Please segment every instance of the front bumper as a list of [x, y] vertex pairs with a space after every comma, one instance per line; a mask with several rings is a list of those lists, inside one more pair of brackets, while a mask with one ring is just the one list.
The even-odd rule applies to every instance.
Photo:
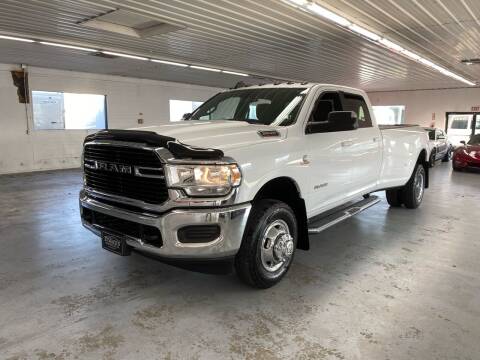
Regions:
[[[140, 224], [152, 228], [158, 229], [161, 235], [161, 244], [156, 246], [149, 243], [140, 237], [125, 234], [127, 244], [138, 250], [163, 258], [182, 259], [195, 259], [202, 260], [231, 257], [237, 253], [241, 243], [251, 207], [250, 203], [219, 208], [197, 209], [174, 209], [162, 214], [134, 211], [105, 203], [89, 196], [82, 190], [80, 194], [80, 209], [82, 216], [82, 222], [85, 227], [100, 236], [103, 231], [109, 231], [120, 232], [116, 229], [100, 226], [86, 217], [84, 209], [109, 216], [111, 218], [124, 220], [129, 224]], [[181, 228], [197, 225], [217, 225], [220, 230], [217, 237], [207, 242], [180, 242], [178, 232]]]

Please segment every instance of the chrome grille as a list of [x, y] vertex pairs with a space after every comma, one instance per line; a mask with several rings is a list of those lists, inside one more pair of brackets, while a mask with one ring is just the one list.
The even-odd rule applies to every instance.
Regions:
[[168, 192], [163, 172], [163, 168], [159, 158], [153, 150], [132, 147], [98, 144], [86, 144], [84, 151], [84, 168], [86, 187], [104, 193], [130, 198], [152, 204], [160, 204], [166, 201], [168, 197]]

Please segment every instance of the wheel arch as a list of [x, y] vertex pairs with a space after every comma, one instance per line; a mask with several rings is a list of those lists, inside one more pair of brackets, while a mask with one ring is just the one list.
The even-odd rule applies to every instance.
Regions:
[[297, 248], [304, 250], [308, 250], [309, 248], [308, 225], [306, 207], [304, 199], [301, 196], [300, 188], [295, 180], [289, 177], [276, 177], [266, 182], [259, 190], [256, 194], [253, 200], [253, 204], [262, 199], [272, 199], [281, 201], [289, 205], [294, 212], [297, 220], [298, 228], [298, 237]]

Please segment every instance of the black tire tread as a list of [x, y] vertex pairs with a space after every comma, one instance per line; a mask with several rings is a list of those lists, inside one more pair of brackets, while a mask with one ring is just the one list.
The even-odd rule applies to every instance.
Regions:
[[[429, 167], [432, 168], [435, 166], [436, 162], [436, 149], [433, 149], [431, 153], [429, 163]], [[416, 168], [415, 169], [416, 171]]]
[[442, 159], [442, 162], [446, 162], [450, 161], [451, 151], [451, 149], [448, 149], [446, 154], [445, 155]]
[[273, 208], [282, 207], [287, 210], [295, 217], [294, 213], [288, 205], [278, 200], [266, 199], [262, 199], [255, 204], [252, 208], [245, 231], [240, 249], [235, 258], [235, 269], [238, 276], [242, 281], [255, 288], [264, 289], [268, 288], [276, 284], [284, 276], [287, 271], [284, 272], [281, 277], [274, 280], [264, 278], [258, 270], [258, 267], [256, 262], [257, 240], [258, 235], [257, 233], [259, 229], [258, 225], [262, 223], [267, 213]]
[[386, 197], [388, 204], [392, 207], [401, 207], [402, 205], [402, 189], [388, 189], [390, 190], [386, 190]]
[[403, 188], [402, 192], [402, 196], [403, 202], [406, 208], [410, 209], [414, 209], [417, 208], [421, 204], [417, 204], [415, 197], [414, 188], [414, 181], [417, 170], [419, 166], [423, 166], [422, 164], [418, 163], [415, 167], [411, 177], [407, 183]]

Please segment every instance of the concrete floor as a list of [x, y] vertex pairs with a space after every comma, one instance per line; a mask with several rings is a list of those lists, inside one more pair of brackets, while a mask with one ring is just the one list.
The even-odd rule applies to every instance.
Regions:
[[7, 176], [0, 177], [0, 359], [350, 359], [480, 359], [480, 173], [451, 173], [450, 164], [442, 164], [432, 170], [432, 184], [419, 210], [389, 209], [386, 201], [312, 239], [312, 249], [308, 252], [299, 251], [289, 274], [277, 287], [263, 291], [253, 290], [239, 282], [234, 275], [218, 276], [193, 273], [135, 255], [124, 259], [102, 250], [98, 238], [81, 227], [77, 205], [77, 195], [81, 182], [80, 173], [76, 170]]

